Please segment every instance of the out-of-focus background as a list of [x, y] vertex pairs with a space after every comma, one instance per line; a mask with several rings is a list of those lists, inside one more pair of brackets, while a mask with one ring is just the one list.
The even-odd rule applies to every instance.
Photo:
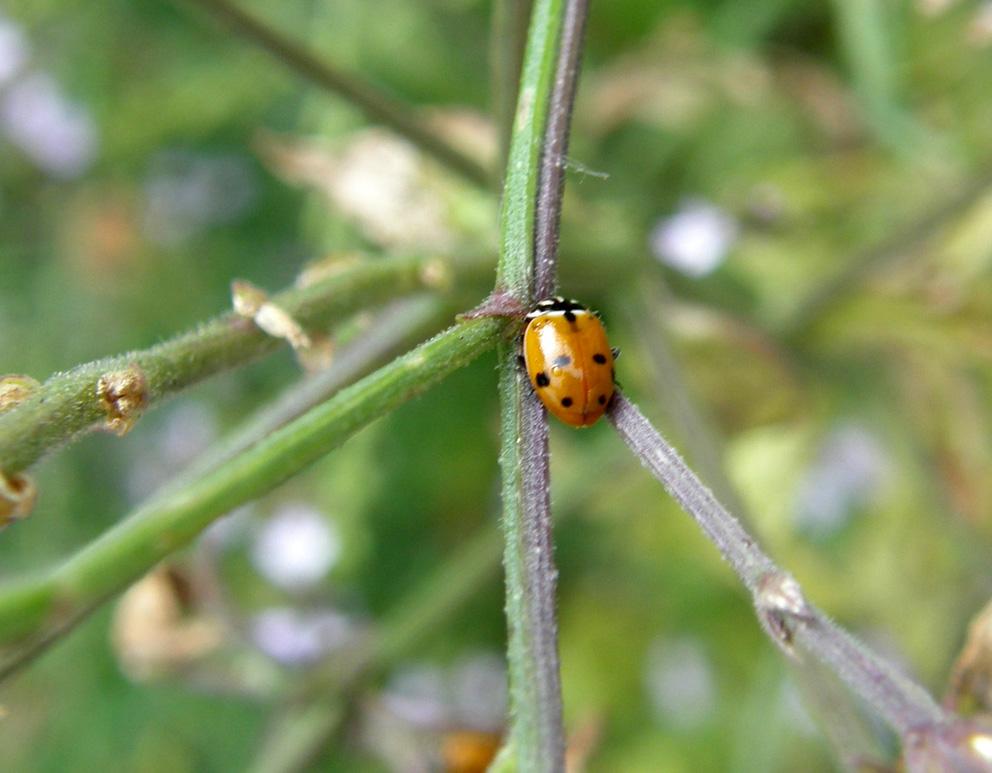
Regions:
[[[619, 381], [820, 606], [941, 696], [971, 619], [992, 596], [992, 4], [984, 0], [616, 0], [593, 3], [572, 139], [561, 253], [561, 289], [599, 309], [621, 355]], [[0, 11], [0, 372], [45, 377], [91, 359], [149, 346], [229, 308], [233, 277], [276, 291], [317, 257], [433, 250], [457, 262], [495, 254], [498, 199], [453, 175], [220, 25], [193, 2], [8, 0]], [[220, 523], [199, 543], [0, 686], [0, 771], [243, 771], [258, 763], [259, 750], [308, 682], [451, 559], [498, 518], [495, 361], [489, 356], [361, 433], [303, 475]], [[574, 761], [588, 771], [831, 771], [836, 759], [804, 708], [784, 661], [755, 625], [747, 596], [715, 552], [603, 423], [585, 432], [554, 425], [551, 437], [565, 710]], [[456, 610], [358, 689], [334, 742], [315, 757], [314, 771], [468, 770], [499, 731], [506, 710], [502, 581], [496, 566]], [[37, 512], [0, 533], [0, 580], [54, 564], [98, 536], [229, 430], [302, 377], [289, 353], [204, 384], [149, 415], [126, 437], [92, 436], [39, 464]], [[489, 57], [492, 4], [480, 0], [285, 2], [244, 5], [301, 45], [396, 94], [476, 157], [493, 159], [498, 145]], [[492, 272], [458, 289], [468, 308], [491, 288]], [[338, 335], [359, 342], [370, 322], [362, 317]]]

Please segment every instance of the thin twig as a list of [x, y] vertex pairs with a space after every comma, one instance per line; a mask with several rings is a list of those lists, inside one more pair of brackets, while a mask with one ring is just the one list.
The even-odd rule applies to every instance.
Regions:
[[588, 10], [588, 0], [569, 0], [565, 5], [555, 71], [555, 78], [549, 103], [547, 122], [542, 145], [541, 170], [538, 186], [535, 219], [535, 245], [534, 292], [537, 300], [549, 297], [556, 291], [559, 232], [571, 120], [581, 64], [583, 34]]
[[767, 556], [733, 516], [725, 510], [635, 406], [619, 390], [614, 397], [607, 414], [622, 438], [685, 511], [693, 518], [752, 594], [760, 623], [777, 644], [792, 657], [801, 651], [810, 653], [838, 675], [853, 692], [859, 695], [902, 735], [924, 726], [953, 721], [926, 691], [833, 623], [806, 601], [797, 582]]
[[329, 398], [340, 389], [368, 372], [374, 364], [391, 354], [398, 355], [397, 347], [404, 342], [412, 343], [429, 334], [428, 328], [435, 330], [439, 317], [438, 304], [434, 299], [420, 298], [401, 300], [386, 308], [357, 339], [336, 352], [331, 366], [306, 378], [281, 394], [275, 402], [262, 409], [199, 457], [184, 471], [155, 494], [156, 498], [167, 495], [185, 487], [211, 470], [253, 446], [265, 437]]
[[727, 473], [723, 459], [723, 442], [709, 406], [702, 404], [692, 393], [670, 337], [667, 311], [673, 307], [675, 299], [661, 280], [656, 278], [646, 278], [634, 304], [625, 305], [624, 310], [628, 324], [641, 324], [645, 330], [652, 330], [652, 341], [645, 354], [646, 363], [651, 369], [655, 403], [662, 406], [678, 441], [682, 444], [689, 461], [718, 496], [741, 521], [744, 526], [748, 526], [744, 502]]
[[[285, 346], [286, 340], [270, 335], [239, 314], [228, 313], [195, 329], [149, 349], [92, 362], [50, 377], [28, 401], [0, 416], [0, 468], [8, 477], [23, 471], [57, 448], [87, 433], [108, 426], [108, 404], [100, 399], [99, 386], [109, 373], [140, 373], [143, 392], [141, 408], [153, 407], [187, 388], [222, 372], [245, 365]], [[366, 261], [306, 288], [287, 290], [271, 298], [272, 304], [285, 311], [306, 330], [326, 330], [331, 323], [395, 297], [426, 287], [436, 265], [436, 258], [393, 258]]]
[[435, 158], [480, 187], [492, 189], [494, 182], [489, 171], [426, 127], [415, 115], [413, 109], [367, 81], [352, 73], [346, 73], [317, 58], [301, 46], [276, 32], [226, 0], [184, 0], [209, 11], [237, 34], [263, 48], [296, 72], [317, 85], [339, 95], [359, 108], [372, 120], [392, 129]]
[[510, 735], [519, 770], [534, 773], [551, 773], [564, 770], [564, 740], [556, 620], [556, 571], [553, 560], [548, 462], [548, 430], [546, 414], [516, 362], [517, 345], [505, 344], [501, 347], [501, 402], [503, 406], [502, 446], [500, 464], [503, 475], [503, 528], [505, 544], [506, 608], [509, 630], [510, 692], [512, 713]]
[[505, 322], [490, 316], [459, 323], [341, 392], [188, 486], [141, 508], [56, 569], [0, 588], [0, 676], [7, 674], [71, 628], [169, 554], [188, 544], [217, 517], [275, 488], [371, 422], [433, 385], [492, 347], [503, 337]]
[[[553, 562], [549, 489], [547, 417], [517, 363], [519, 344], [515, 341], [502, 344], [499, 360], [502, 421], [500, 465], [503, 477], [503, 529], [509, 635], [508, 652], [510, 677], [511, 723], [507, 754], [512, 754], [517, 769], [526, 773], [557, 773], [564, 770], [564, 741], [555, 607], [557, 574]], [[525, 308], [533, 305], [537, 267], [540, 263], [553, 284], [562, 189], [560, 158], [566, 144], [585, 8], [585, 1], [537, 0], [533, 7], [507, 169], [502, 212], [500, 265], [493, 298], [507, 297]], [[542, 171], [542, 158], [547, 158], [548, 174]]]

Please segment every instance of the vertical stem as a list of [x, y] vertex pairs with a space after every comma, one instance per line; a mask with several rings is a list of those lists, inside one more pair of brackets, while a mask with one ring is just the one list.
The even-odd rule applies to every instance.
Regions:
[[[557, 575], [553, 561], [549, 488], [547, 417], [516, 361], [520, 345], [515, 341], [502, 344], [499, 361], [502, 422], [503, 525], [509, 635], [508, 651], [512, 708], [510, 746], [518, 770], [528, 773], [556, 773], [564, 770], [564, 741], [555, 608]], [[521, 305], [532, 305], [535, 292], [545, 296], [555, 284], [558, 234], [564, 178], [564, 157], [581, 50], [580, 41], [586, 13], [586, 0], [536, 0], [533, 9], [507, 166], [501, 226], [502, 245], [496, 292], [507, 294]]]
[[516, 363], [516, 346], [507, 342], [500, 347], [501, 379], [500, 383], [503, 414], [501, 465], [503, 472], [503, 499], [504, 561], [507, 587], [506, 606], [509, 630], [509, 660], [512, 719], [509, 741], [517, 757], [518, 770], [527, 773], [551, 773], [564, 770], [564, 742], [555, 607], [557, 574], [553, 563], [548, 476], [548, 433], [546, 415]]
[[566, 159], [571, 119], [581, 62], [582, 40], [588, 9], [588, 0], [567, 0], [564, 11], [553, 85], [544, 136], [535, 220], [535, 266], [534, 289], [538, 300], [554, 295], [557, 285], [557, 267], [560, 218], [565, 181]]
[[535, 213], [538, 194], [539, 169], [555, 72], [555, 62], [563, 10], [563, 0], [535, 0], [523, 66], [505, 179], [501, 220], [501, 244], [496, 290], [507, 292], [523, 305], [529, 305], [533, 298]]

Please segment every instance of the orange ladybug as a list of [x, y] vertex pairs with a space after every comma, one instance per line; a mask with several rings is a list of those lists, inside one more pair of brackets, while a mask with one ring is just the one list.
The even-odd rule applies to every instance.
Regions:
[[615, 391], [615, 350], [611, 349], [602, 323], [597, 314], [576, 301], [555, 297], [541, 301], [527, 317], [523, 337], [523, 361], [530, 380], [538, 396], [548, 411], [560, 420], [573, 427], [587, 427], [593, 425], [604, 413]]

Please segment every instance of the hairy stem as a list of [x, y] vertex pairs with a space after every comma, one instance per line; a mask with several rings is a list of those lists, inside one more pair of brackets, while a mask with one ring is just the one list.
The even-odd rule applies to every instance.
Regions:
[[624, 441], [685, 511], [693, 518], [752, 594], [760, 623], [776, 644], [792, 657], [802, 652], [817, 658], [872, 707], [902, 736], [919, 727], [951, 721], [925, 690], [837, 626], [806, 601], [798, 584], [785, 570], [777, 566], [733, 516], [720, 505], [679, 456], [632, 403], [619, 390], [614, 397], [607, 415]]
[[544, 138], [536, 208], [534, 289], [537, 300], [552, 296], [557, 288], [557, 271], [559, 230], [566, 169], [566, 158], [571, 120], [581, 63], [582, 40], [588, 9], [588, 0], [569, 0], [565, 5], [559, 46]]
[[[502, 760], [512, 755], [518, 770], [528, 773], [553, 773], [564, 770], [564, 740], [556, 620], [556, 570], [554, 566], [551, 523], [547, 417], [517, 363], [518, 343], [503, 343], [499, 359], [502, 422], [500, 463], [503, 477], [503, 526], [509, 636], [508, 654], [510, 677], [511, 721], [508, 747]], [[581, 48], [580, 44], [586, 9], [585, 0], [536, 0], [533, 8], [507, 168], [501, 228], [502, 246], [495, 297], [504, 292], [523, 307], [532, 307], [535, 291], [554, 284], [563, 181], [564, 157]]]
[[[48, 453], [82, 435], [108, 426], [108, 405], [100, 399], [99, 384], [109, 374], [126, 372], [139, 373], [143, 382], [145, 408], [153, 406], [190, 387], [224, 371], [242, 366], [286, 346], [286, 340], [268, 334], [248, 319], [231, 312], [154, 347], [92, 362], [50, 377], [31, 398], [13, 410], [0, 415], [0, 470], [7, 476], [24, 471]], [[428, 286], [423, 279], [431, 274], [432, 258], [395, 258], [367, 261], [306, 288], [288, 290], [272, 297], [271, 302], [285, 311], [306, 330], [321, 330], [357, 311]]]
[[504, 322], [491, 317], [467, 321], [454, 326], [338, 394], [184, 488], [141, 508], [53, 571], [0, 589], [0, 676], [7, 673], [123, 589], [166, 556], [189, 543], [215, 519], [234, 508], [269, 491], [340, 444], [364, 426], [427, 389], [496, 344], [504, 332]]

